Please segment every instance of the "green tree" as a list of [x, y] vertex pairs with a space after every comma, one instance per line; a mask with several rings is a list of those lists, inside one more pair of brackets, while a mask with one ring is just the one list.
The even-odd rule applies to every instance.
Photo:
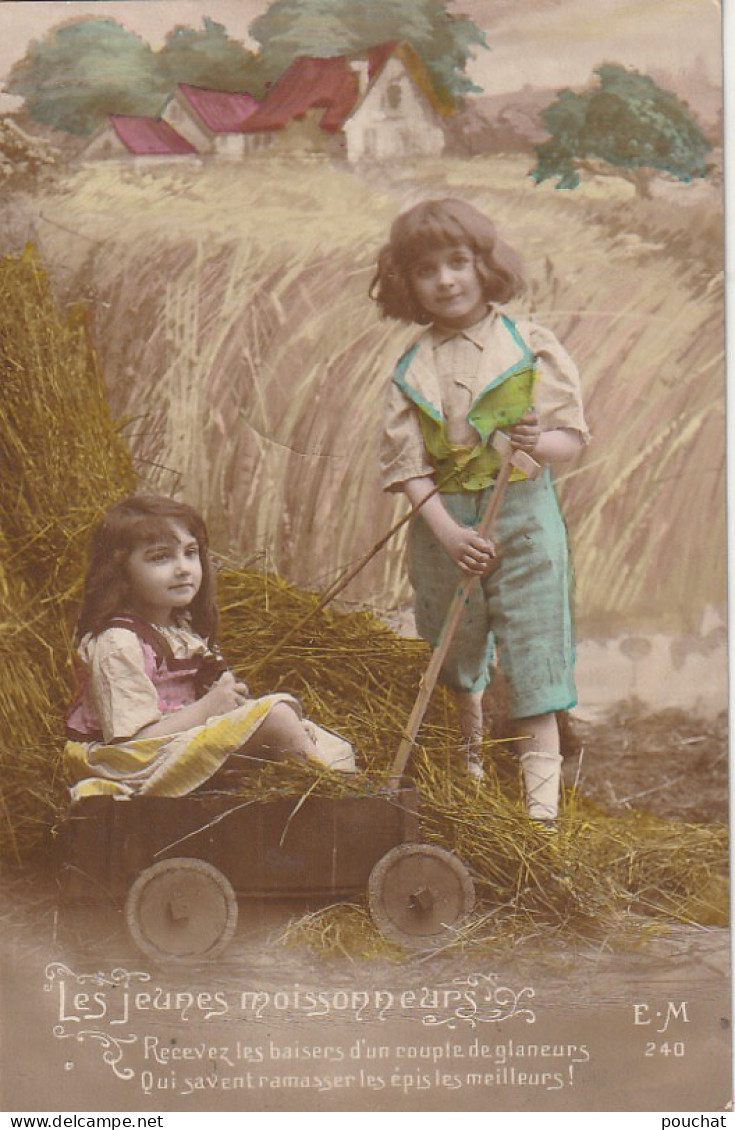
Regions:
[[198, 30], [183, 26], [178, 26], [168, 33], [163, 46], [157, 54], [161, 78], [170, 90], [180, 82], [222, 90], [241, 91], [250, 89], [250, 85], [257, 80], [255, 56], [241, 43], [229, 37], [225, 27], [209, 17], [204, 17], [202, 29]]
[[144, 40], [109, 19], [82, 19], [54, 27], [42, 40], [32, 42], [25, 56], [12, 67], [5, 89], [10, 93], [23, 97], [31, 118], [54, 128], [77, 134], [89, 134], [102, 123], [108, 113], [152, 114], [158, 112], [163, 92], [158, 79], [154, 52]]
[[264, 80], [277, 78], [297, 55], [327, 56], [354, 53], [383, 42], [397, 40], [408, 42], [421, 57], [440, 92], [454, 101], [468, 92], [479, 90], [463, 72], [474, 47], [487, 48], [485, 33], [466, 16], [451, 14], [447, 9], [452, 0], [372, 0], [368, 3], [360, 3], [356, 0], [273, 0], [267, 10], [252, 23], [249, 34], [261, 45], [261, 66]]
[[638, 195], [649, 196], [651, 179], [659, 172], [665, 172], [683, 181], [706, 176], [706, 154], [711, 147], [690, 110], [675, 94], [659, 86], [649, 77], [616, 64], [608, 64], [596, 68], [597, 84], [582, 92], [562, 91], [542, 115], [551, 137], [536, 148], [537, 163], [531, 174], [538, 183], [556, 177], [558, 188], [575, 188], [580, 182], [580, 169], [600, 175], [616, 175], [632, 181]]

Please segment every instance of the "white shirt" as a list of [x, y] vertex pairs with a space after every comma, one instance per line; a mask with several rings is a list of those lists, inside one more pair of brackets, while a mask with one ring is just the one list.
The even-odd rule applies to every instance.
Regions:
[[[495, 308], [491, 306], [486, 316], [474, 326], [456, 332], [432, 326], [419, 339], [418, 350], [407, 371], [406, 382], [442, 412], [449, 442], [458, 446], [472, 446], [478, 441], [478, 434], [466, 417], [474, 401], [492, 381], [521, 360], [524, 353]], [[528, 320], [513, 319], [518, 332], [537, 359], [538, 378], [534, 396], [534, 404], [542, 430], [568, 429], [577, 431], [586, 444], [590, 437], [583, 410], [579, 373], [574, 362], [552, 332]], [[395, 383], [391, 380], [380, 452], [381, 473], [384, 489], [397, 490], [409, 479], [433, 474], [433, 468], [426, 451], [417, 408]]]

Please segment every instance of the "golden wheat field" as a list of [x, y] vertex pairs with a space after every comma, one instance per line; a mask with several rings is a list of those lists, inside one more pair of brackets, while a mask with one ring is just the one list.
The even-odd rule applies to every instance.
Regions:
[[[530, 312], [559, 335], [579, 364], [594, 440], [581, 459], [558, 478], [575, 549], [578, 626], [595, 631], [636, 624], [685, 631], [695, 628], [706, 605], [723, 606], [725, 589], [724, 380], [722, 221], [718, 197], [637, 200], [628, 186], [609, 179], [566, 193], [534, 185], [521, 158], [440, 161], [362, 178], [318, 162], [252, 162], [248, 165], [154, 171], [113, 166], [84, 167], [34, 204], [30, 232], [65, 298], [87, 298], [94, 341], [106, 379], [114, 415], [127, 419], [124, 431], [144, 481], [166, 490], [176, 488], [207, 513], [218, 549], [234, 561], [276, 571], [301, 587], [320, 589], [370, 548], [406, 505], [379, 492], [375, 452], [385, 386], [392, 364], [416, 329], [381, 321], [367, 295], [376, 254], [396, 211], [423, 196], [458, 194], [487, 210], [525, 258], [531, 283], [522, 313]], [[345, 597], [384, 611], [407, 599], [400, 535], [351, 583]]]

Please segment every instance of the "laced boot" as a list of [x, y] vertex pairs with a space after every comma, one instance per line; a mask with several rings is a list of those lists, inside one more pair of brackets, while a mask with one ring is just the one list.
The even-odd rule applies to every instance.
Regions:
[[530, 819], [551, 830], [555, 829], [557, 820], [561, 775], [562, 758], [559, 754], [540, 751], [529, 751], [519, 756], [522, 770], [525, 790], [527, 811]]

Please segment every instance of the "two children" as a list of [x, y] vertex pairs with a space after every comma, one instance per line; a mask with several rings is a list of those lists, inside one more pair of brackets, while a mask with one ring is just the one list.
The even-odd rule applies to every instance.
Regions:
[[304, 761], [354, 772], [354, 753], [347, 742], [302, 718], [298, 701], [286, 693], [257, 698], [228, 670], [216, 646], [217, 604], [205, 522], [191, 507], [158, 495], [137, 495], [113, 505], [93, 534], [82, 609], [77, 630], [81, 690], [67, 717], [66, 766], [74, 779], [73, 798], [97, 794], [183, 796], [238, 765], [244, 768], [262, 759]]
[[[427, 327], [394, 368], [382, 441], [381, 463], [384, 488], [405, 493], [412, 506], [423, 504], [409, 534], [410, 578], [415, 591], [417, 628], [435, 646], [461, 575], [479, 577], [442, 671], [442, 681], [453, 691], [465, 745], [465, 771], [481, 779], [482, 702], [495, 652], [506, 679], [531, 818], [551, 823], [556, 819], [561, 766], [556, 712], [576, 704], [568, 544], [548, 467], [573, 458], [588, 439], [576, 366], [551, 332], [527, 321], [513, 321], [498, 308], [523, 292], [523, 269], [517, 254], [499, 237], [491, 221], [466, 202], [452, 198], [421, 203], [395, 219], [371, 289], [383, 315]], [[75, 796], [98, 792], [184, 795], [212, 778], [232, 756], [292, 758], [355, 768], [350, 746], [301, 719], [296, 700], [282, 694], [255, 698], [225, 669], [215, 645], [216, 606], [204, 523], [190, 507], [155, 496], [138, 496], [113, 506], [94, 537], [79, 631], [79, 648], [85, 683], [69, 719], [67, 758], [77, 780]], [[498, 426], [507, 432], [515, 449], [526, 452], [545, 468], [538, 479], [515, 478], [508, 486], [493, 543], [475, 531], [493, 491], [500, 460], [489, 440]]]
[[[490, 220], [464, 201], [450, 198], [421, 203], [396, 218], [381, 254], [371, 291], [384, 316], [427, 326], [416, 343], [401, 357], [393, 374], [382, 440], [381, 467], [384, 488], [405, 493], [412, 506], [424, 503], [409, 534], [409, 573], [414, 590], [417, 627], [421, 636], [436, 647], [449, 603], [463, 575], [479, 577], [442, 670], [441, 680], [453, 691], [465, 745], [467, 773], [481, 779], [482, 695], [489, 682], [494, 651], [507, 681], [516, 746], [521, 756], [530, 817], [550, 824], [556, 819], [561, 767], [556, 713], [576, 703], [567, 535], [548, 468], [574, 457], [588, 440], [576, 367], [552, 333], [528, 321], [513, 321], [498, 308], [522, 292], [524, 284], [521, 259], [498, 235]], [[492, 494], [500, 461], [489, 440], [496, 427], [505, 429], [515, 449], [526, 452], [545, 468], [535, 481], [519, 477], [508, 486], [497, 527], [497, 544], [480, 537], [475, 530]], [[533, 391], [512, 411], [523, 389]]]

